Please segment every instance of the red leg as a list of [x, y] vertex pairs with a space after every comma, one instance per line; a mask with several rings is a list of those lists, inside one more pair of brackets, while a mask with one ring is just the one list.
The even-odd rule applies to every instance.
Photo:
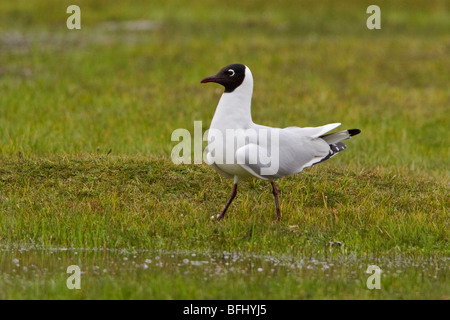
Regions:
[[277, 217], [276, 221], [280, 221], [281, 219], [281, 213], [279, 205], [278, 196], [278, 191], [274, 182], [271, 182], [272, 188], [272, 192], [274, 196], [275, 200], [276, 208]]
[[225, 207], [221, 213], [217, 216], [217, 220], [221, 220], [223, 219], [228, 208], [236, 196], [237, 192], [237, 183], [235, 182], [233, 186], [233, 190], [229, 200], [228, 201]]

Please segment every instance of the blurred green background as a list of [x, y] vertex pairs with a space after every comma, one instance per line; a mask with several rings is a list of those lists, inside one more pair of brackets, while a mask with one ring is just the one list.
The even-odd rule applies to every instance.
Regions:
[[450, 17], [447, 1], [378, 1], [381, 11], [381, 30], [369, 30], [366, 26], [368, 1], [188, 1], [76, 1], [81, 9], [81, 30], [68, 30], [66, 8], [74, 1], [10, 1], [0, 3], [0, 153], [6, 157], [20, 152], [26, 155], [70, 154], [105, 152], [127, 155], [169, 155], [174, 143], [169, 140], [175, 128], [186, 128], [193, 132], [193, 120], [202, 120], [204, 129], [208, 128], [222, 89], [201, 85], [199, 81], [229, 63], [245, 63], [253, 71], [255, 86], [252, 113], [255, 122], [272, 126], [317, 126], [332, 122], [342, 122], [345, 128], [361, 128], [364, 135], [352, 142], [353, 155], [347, 157], [365, 165], [403, 166], [413, 170], [445, 171], [448, 166], [449, 144], [448, 134], [449, 114]]

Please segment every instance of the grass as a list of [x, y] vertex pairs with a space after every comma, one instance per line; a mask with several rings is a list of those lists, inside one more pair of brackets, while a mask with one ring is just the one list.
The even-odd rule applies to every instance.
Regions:
[[[228, 2], [198, 1], [130, 2], [80, 1], [83, 29], [72, 32], [65, 27], [67, 1], [17, 1], [0, 4], [0, 258], [1, 299], [142, 299], [323, 299], [448, 299], [449, 162], [448, 113], [449, 20], [448, 6], [444, 1], [377, 3], [382, 9], [382, 29], [371, 31], [365, 27], [367, 3], [299, 2]], [[252, 115], [255, 122], [278, 127], [319, 125], [341, 121], [344, 128], [362, 128], [362, 134], [349, 141], [347, 151], [329, 161], [278, 182], [283, 220], [274, 224], [275, 210], [269, 186], [259, 180], [243, 182], [225, 220], [218, 223], [209, 219], [223, 208], [232, 186], [205, 165], [174, 165], [170, 159], [172, 130], [183, 127], [193, 132], [193, 121], [200, 119], [207, 130], [222, 89], [200, 85], [199, 81], [229, 63], [243, 62], [251, 68], [255, 81]], [[81, 265], [86, 274], [81, 292], [67, 291], [65, 270], [70, 262]], [[370, 291], [365, 286], [367, 264], [378, 264], [384, 271], [381, 290]], [[266, 258], [286, 261], [320, 261], [293, 267], [267, 265]], [[182, 262], [193, 254], [209, 262], [210, 270]], [[231, 266], [221, 262], [224, 251], [244, 255]], [[132, 29], [126, 21], [147, 20], [146, 30]], [[325, 264], [331, 265], [329, 273], [316, 266]], [[154, 262], [158, 254], [163, 267]], [[148, 268], [141, 268], [149, 258]]]
[[381, 168], [353, 170], [327, 165], [304, 172], [301, 178], [293, 176], [280, 181], [283, 223], [274, 224], [275, 210], [269, 184], [255, 180], [242, 183], [242, 191], [224, 223], [211, 221], [210, 217], [219, 211], [230, 193], [231, 185], [212, 172], [206, 165], [178, 166], [163, 158], [123, 158], [103, 156], [86, 156], [82, 158], [36, 159], [2, 162], [2, 209], [4, 213], [1, 233], [3, 242], [25, 245], [30, 243], [45, 247], [116, 248], [152, 248], [158, 250], [208, 249], [265, 253], [298, 254], [327, 251], [328, 241], [338, 240], [345, 243], [349, 250], [364, 253], [412, 252], [445, 253], [448, 223], [446, 212], [448, 194], [444, 185], [423, 177], [412, 178], [405, 172], [392, 173]]

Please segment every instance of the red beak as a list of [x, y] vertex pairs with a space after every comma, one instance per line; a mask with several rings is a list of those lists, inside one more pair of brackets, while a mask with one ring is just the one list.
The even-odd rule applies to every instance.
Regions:
[[202, 80], [201, 79], [201, 83], [215, 82], [213, 81], [215, 81], [214, 76], [210, 76], [212, 77], [207, 77]]
[[202, 80], [201, 79], [201, 83], [217, 82], [221, 80], [221, 78], [216, 77], [216, 75], [208, 77], [207, 77]]

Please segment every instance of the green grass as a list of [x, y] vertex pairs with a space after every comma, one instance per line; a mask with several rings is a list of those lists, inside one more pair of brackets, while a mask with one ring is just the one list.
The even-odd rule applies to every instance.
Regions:
[[418, 176], [413, 179], [408, 172], [393, 172], [378, 168], [369, 169], [361, 168], [337, 167], [329, 163], [304, 172], [301, 177], [293, 176], [280, 180], [278, 184], [281, 191], [281, 208], [284, 215], [282, 223], [275, 223], [275, 207], [269, 184], [257, 180], [241, 183], [239, 195], [224, 222], [211, 221], [210, 217], [218, 213], [226, 201], [231, 189], [231, 183], [223, 180], [205, 165], [175, 165], [165, 158], [123, 158], [91, 155], [80, 158], [62, 158], [50, 160], [34, 159], [1, 161], [2, 210], [3, 215], [1, 232], [3, 243], [25, 245], [30, 243], [45, 247], [116, 248], [150, 248], [158, 250], [204, 250], [208, 249], [265, 253], [293, 254], [322, 253], [327, 250], [328, 242], [335, 240], [344, 242], [348, 250], [360, 253], [418, 252], [427, 253], [446, 253], [448, 220], [446, 213], [448, 197], [445, 183]]
[[[382, 29], [370, 31], [365, 26], [369, 1], [338, 3], [330, 1], [237, 2], [197, 1], [135, 1], [131, 2], [81, 1], [82, 30], [66, 30], [68, 1], [15, 1], [0, 3], [0, 281], [0, 299], [140, 299], [325, 299], [448, 299], [449, 215], [449, 76], [450, 15], [445, 1], [377, 1], [382, 10]], [[268, 184], [257, 180], [240, 183], [238, 196], [224, 220], [218, 223], [209, 218], [222, 210], [232, 186], [205, 165], [175, 165], [170, 161], [172, 131], [183, 127], [193, 133], [193, 121], [201, 121], [207, 130], [222, 90], [218, 87], [201, 85], [199, 80], [236, 61], [250, 66], [255, 80], [252, 114], [255, 122], [277, 127], [321, 125], [341, 121], [345, 128], [362, 128], [362, 134], [349, 141], [347, 150], [331, 160], [296, 175], [278, 181], [283, 220], [276, 224], [273, 198]], [[234, 271], [222, 263], [216, 268], [230, 271], [224, 275], [195, 266], [186, 269], [173, 267], [172, 258], [179, 262], [193, 253], [207, 260], [224, 252], [241, 253], [247, 260], [236, 263]], [[319, 268], [280, 268], [273, 274], [262, 257], [292, 261], [310, 259], [335, 264], [328, 276]], [[81, 292], [67, 291], [65, 268], [74, 261], [86, 272]], [[370, 291], [365, 286], [367, 264], [378, 264], [384, 271], [382, 290]], [[131, 262], [142, 265], [147, 258], [160, 254], [165, 267], [136, 268]], [[126, 21], [151, 20], [148, 31], [129, 30]], [[248, 269], [248, 264], [262, 265], [263, 272]], [[93, 272], [95, 265], [115, 272]], [[240, 270], [248, 270], [250, 277], [243, 276]], [[338, 240], [343, 245], [329, 247]], [[84, 253], [74, 257], [75, 249]], [[124, 266], [123, 255], [129, 257]]]

